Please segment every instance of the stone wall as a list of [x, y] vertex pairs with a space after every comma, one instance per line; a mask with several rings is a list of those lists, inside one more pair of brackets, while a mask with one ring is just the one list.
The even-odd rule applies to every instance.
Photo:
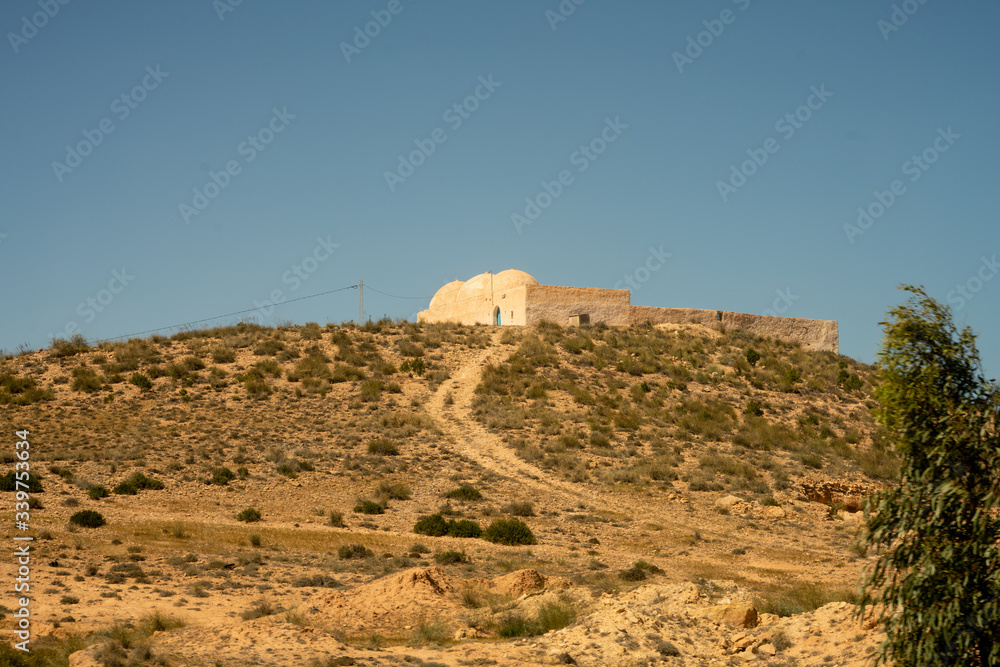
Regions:
[[633, 306], [631, 310], [630, 322], [634, 324], [649, 323], [655, 324], [670, 323], [694, 323], [709, 326], [721, 324], [729, 328], [744, 330], [757, 335], [770, 337], [791, 342], [795, 341], [813, 350], [824, 350], [839, 353], [839, 334], [837, 321], [755, 315], [751, 314], [711, 310]]
[[626, 290], [570, 287], [539, 285], [526, 285], [526, 323], [530, 325], [544, 320], [567, 326], [572, 316], [583, 314], [589, 315], [591, 324], [603, 322], [611, 326], [627, 326], [630, 322], [630, 293]]

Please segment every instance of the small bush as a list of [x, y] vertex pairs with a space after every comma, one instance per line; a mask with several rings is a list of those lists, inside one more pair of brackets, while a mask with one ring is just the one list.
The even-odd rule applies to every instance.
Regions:
[[764, 413], [761, 404], [755, 400], [750, 400], [743, 411], [745, 415], [754, 416], [763, 416]]
[[236, 519], [240, 521], [249, 523], [261, 521], [262, 517], [261, 513], [256, 509], [251, 507], [243, 510], [236, 515]]
[[533, 509], [533, 503], [530, 501], [515, 501], [503, 506], [500, 511], [513, 516], [524, 517], [536, 516]]
[[437, 563], [441, 565], [448, 565], [462, 563], [466, 562], [466, 556], [464, 553], [455, 551], [447, 551], [441, 553], [435, 554], [434, 558]]
[[135, 472], [125, 480], [113, 488], [113, 493], [121, 495], [135, 495], [141, 490], [161, 490], [165, 487], [162, 481], [148, 477], [144, 474], [140, 472]]
[[519, 519], [498, 519], [491, 524], [482, 535], [483, 539], [492, 542], [510, 546], [525, 545], [532, 545], [537, 543], [535, 536], [527, 525]]
[[757, 363], [761, 358], [759, 353], [755, 349], [751, 348], [746, 350], [745, 357], [747, 361], [751, 367], [755, 367]]
[[82, 334], [75, 334], [69, 340], [56, 338], [53, 338], [51, 344], [51, 356], [58, 358], [72, 356], [87, 351], [91, 348]]
[[222, 486], [226, 485], [237, 476], [227, 467], [221, 467], [213, 470], [209, 483]]
[[469, 520], [460, 520], [458, 521], [452, 520], [448, 522], [448, 536], [459, 538], [479, 538], [482, 534], [482, 530], [477, 522]]
[[413, 530], [416, 533], [431, 536], [443, 536], [448, 534], [449, 528], [448, 524], [441, 514], [432, 514], [432, 515], [420, 518], [415, 524]]
[[98, 500], [109, 496], [110, 494], [109, 490], [104, 485], [92, 485], [87, 490], [88, 497], [94, 500]]
[[411, 497], [411, 490], [405, 483], [397, 483], [381, 482], [376, 490], [376, 495], [389, 499], [400, 500], [409, 500]]
[[470, 485], [463, 485], [445, 493], [444, 497], [451, 499], [466, 501], [476, 501], [482, 499], [482, 493]]
[[328, 515], [328, 524], [332, 527], [336, 527], [340, 528], [345, 527], [343, 517], [343, 513], [338, 511], [330, 511]]
[[145, 375], [141, 373], [135, 373], [130, 377], [129, 382], [144, 392], [151, 390], [153, 386], [151, 380]]
[[399, 449], [394, 441], [384, 438], [380, 438], [370, 442], [368, 445], [368, 452], [373, 455], [390, 456], [397, 456], [399, 453]]
[[[0, 477], [0, 491], [9, 492], [13, 492], [17, 490], [24, 490], [23, 486], [19, 489], [16, 484], [17, 480], [14, 470], [9, 472]], [[43, 492], [43, 488], [40, 479], [37, 474], [28, 472], [27, 481], [21, 480], [23, 484], [27, 484], [27, 491], [30, 493], [39, 493]]]
[[851, 604], [856, 604], [860, 601], [857, 592], [852, 588], [832, 588], [818, 583], [800, 582], [779, 593], [757, 599], [754, 603], [759, 612], [776, 614], [780, 616], [788, 616], [812, 611], [831, 602], [847, 602]]
[[359, 513], [369, 515], [377, 515], [384, 514], [385, 510], [384, 506], [378, 503], [366, 499], [354, 507], [353, 511]]
[[101, 376], [91, 369], [86, 367], [79, 367], [72, 370], [73, 381], [70, 388], [75, 391], [87, 393], [93, 393], [101, 389], [103, 382]]
[[266, 600], [260, 600], [250, 609], [241, 614], [241, 618], [246, 621], [276, 614], [281, 610], [275, 608], [271, 602]]
[[353, 559], [365, 559], [374, 557], [374, 553], [369, 549], [359, 544], [352, 544], [339, 546], [338, 553], [339, 558], [346, 560]]
[[89, 528], [97, 528], [106, 524], [106, 521], [100, 513], [92, 510], [82, 510], [72, 515], [69, 520], [71, 524]]

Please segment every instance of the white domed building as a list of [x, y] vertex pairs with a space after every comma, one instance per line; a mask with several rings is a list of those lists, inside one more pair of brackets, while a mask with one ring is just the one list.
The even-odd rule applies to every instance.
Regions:
[[531, 274], [515, 269], [509, 269], [495, 274], [490, 272], [482, 273], [464, 281], [456, 280], [443, 285], [433, 296], [427, 309], [418, 313], [418, 322], [451, 322], [464, 324], [503, 325], [530, 325], [545, 321], [567, 326], [603, 323], [609, 326], [627, 326], [631, 324], [680, 324], [691, 323], [717, 327], [730, 327], [802, 344], [809, 348], [837, 352], [839, 348], [838, 323], [834, 321], [759, 315], [702, 309], [631, 306], [629, 290], [553, 286], [540, 284]]

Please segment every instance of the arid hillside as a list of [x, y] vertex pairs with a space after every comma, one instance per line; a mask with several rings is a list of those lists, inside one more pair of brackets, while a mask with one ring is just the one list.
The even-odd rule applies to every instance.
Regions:
[[[7, 471], [16, 463], [14, 430], [29, 430], [32, 483], [29, 531], [5, 522], [4, 537], [32, 534], [32, 654], [0, 648], [1, 664], [143, 665], [633, 665], [760, 661], [772, 665], [861, 665], [881, 638], [851, 615], [860, 571], [872, 560], [856, 543], [864, 497], [895, 477], [898, 463], [872, 417], [875, 370], [851, 359], [745, 334], [693, 325], [502, 328], [382, 322], [261, 328], [250, 324], [92, 346], [83, 341], [54, 341], [52, 348], [0, 360], [0, 400], [11, 446], [1, 451]], [[13, 609], [6, 603], [2, 623], [12, 636]], [[2, 560], [3, 575], [13, 580], [16, 562]]]

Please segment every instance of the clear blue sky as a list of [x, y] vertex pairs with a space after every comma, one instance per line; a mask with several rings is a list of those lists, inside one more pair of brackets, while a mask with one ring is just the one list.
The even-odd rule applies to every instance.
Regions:
[[[0, 348], [40, 347], [76, 328], [94, 340], [255, 308], [273, 294], [288, 300], [358, 283], [398, 296], [429, 297], [443, 282], [516, 266], [546, 284], [612, 287], [630, 275], [633, 304], [719, 309], [840, 320], [841, 353], [872, 362], [886, 310], [903, 299], [898, 283], [920, 283], [976, 330], [989, 375], [1000, 370], [997, 193], [1000, 4], [983, 0], [885, 2], [607, 2], [556, 2], [390, 0], [366, 2], [103, 1], [12, 0], [0, 6], [2, 121], [0, 256], [5, 278]], [[359, 316], [355, 289], [258, 312], [262, 323], [348, 320]], [[400, 299], [365, 290], [367, 315], [414, 318], [427, 299]], [[547, 206], [528, 224], [516, 225], [511, 215], [526, 216], [527, 197]], [[651, 250], [670, 255], [656, 272], [645, 269]], [[879, 215], [858, 224], [859, 206]]]

